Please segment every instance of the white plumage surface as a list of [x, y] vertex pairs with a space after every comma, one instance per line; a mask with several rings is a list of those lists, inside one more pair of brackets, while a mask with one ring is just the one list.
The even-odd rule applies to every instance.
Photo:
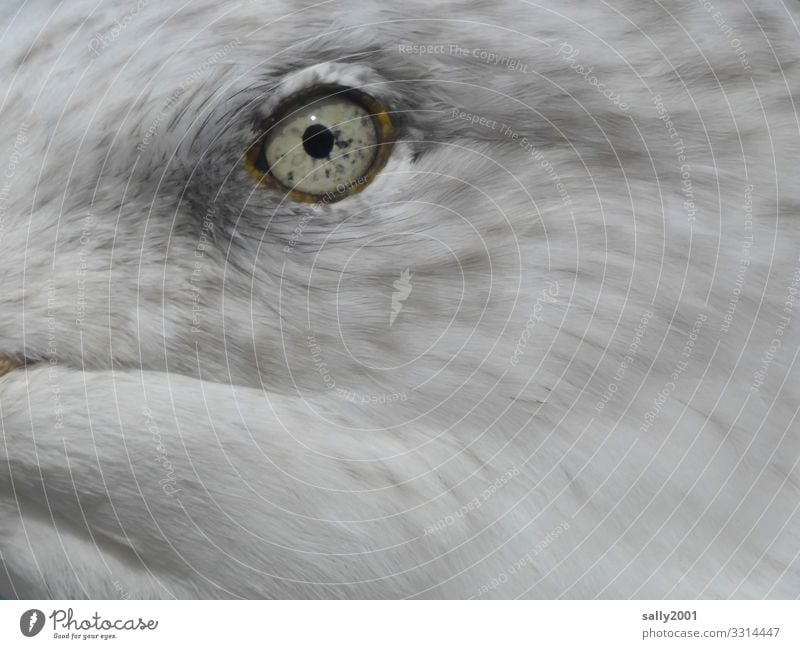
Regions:
[[[0, 592], [10, 597], [714, 598], [796, 598], [800, 593], [800, 369], [800, 182], [799, 7], [793, 2], [404, 2], [101, 2], [37, 0], [3, 5], [0, 183], [0, 354], [28, 362], [0, 378]], [[321, 83], [360, 88], [392, 108], [399, 138], [385, 167], [362, 192], [323, 206], [296, 203], [253, 182], [242, 161], [260, 123], [293, 93]]]

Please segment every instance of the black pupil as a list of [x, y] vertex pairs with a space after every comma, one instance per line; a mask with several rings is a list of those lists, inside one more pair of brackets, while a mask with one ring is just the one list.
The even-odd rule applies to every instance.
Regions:
[[315, 124], [308, 127], [303, 134], [303, 147], [307, 154], [314, 158], [320, 159], [328, 157], [334, 146], [334, 136], [328, 128], [320, 124]]

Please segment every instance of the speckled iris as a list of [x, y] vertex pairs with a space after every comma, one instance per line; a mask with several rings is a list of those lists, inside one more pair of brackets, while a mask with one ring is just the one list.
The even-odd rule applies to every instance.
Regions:
[[378, 135], [372, 116], [361, 104], [346, 96], [333, 96], [318, 99], [291, 113], [272, 126], [264, 142], [264, 160], [270, 174], [287, 188], [315, 195], [322, 195], [361, 181], [370, 169], [377, 153]]

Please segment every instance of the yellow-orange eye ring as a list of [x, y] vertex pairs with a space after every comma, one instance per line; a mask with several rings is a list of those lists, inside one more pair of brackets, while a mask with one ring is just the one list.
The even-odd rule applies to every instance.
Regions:
[[337, 201], [359, 192], [368, 186], [385, 165], [391, 153], [395, 136], [394, 125], [387, 108], [375, 98], [361, 90], [335, 85], [326, 85], [288, 97], [261, 126], [262, 134], [245, 154], [245, 168], [258, 183], [285, 194], [290, 200], [309, 203], [328, 203]]

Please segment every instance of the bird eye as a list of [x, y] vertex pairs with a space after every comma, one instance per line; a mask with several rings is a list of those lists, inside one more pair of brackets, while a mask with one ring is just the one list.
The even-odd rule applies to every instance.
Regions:
[[362, 190], [373, 180], [388, 159], [393, 142], [394, 132], [392, 121], [385, 107], [373, 97], [358, 90], [337, 86], [329, 86], [288, 98], [262, 126], [264, 134], [246, 154], [246, 166], [261, 184], [287, 193], [290, 199], [305, 202], [333, 202]]

